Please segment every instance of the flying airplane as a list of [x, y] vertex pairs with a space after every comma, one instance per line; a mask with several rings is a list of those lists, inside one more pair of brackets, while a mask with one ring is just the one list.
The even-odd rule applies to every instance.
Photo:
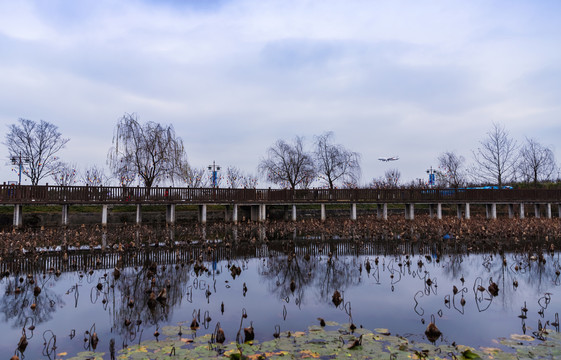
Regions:
[[395, 156], [393, 157], [389, 157], [384, 158], [382, 157], [377, 159], [384, 162], [394, 161], [399, 160], [399, 157]]

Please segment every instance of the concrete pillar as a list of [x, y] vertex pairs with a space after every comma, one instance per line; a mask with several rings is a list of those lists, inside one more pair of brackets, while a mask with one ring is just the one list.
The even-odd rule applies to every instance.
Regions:
[[325, 221], [326, 219], [326, 215], [325, 204], [321, 204], [320, 207], [321, 211], [320, 209], [321, 217], [321, 221]]
[[496, 207], [496, 203], [492, 203], [491, 206], [491, 217], [492, 219], [496, 219], [497, 218]]
[[514, 204], [508, 204], [508, 214], [510, 219], [512, 219], [514, 216]]
[[488, 204], [485, 205], [486, 211], [486, 218], [489, 219], [490, 217], [490, 205]]
[[387, 203], [384, 203], [383, 206], [383, 212], [382, 214], [383, 220], [387, 220], [388, 218], [388, 216]]
[[199, 222], [203, 224], [206, 224], [207, 220], [207, 205], [205, 204], [201, 205], [199, 205]]
[[356, 203], [352, 203], [351, 206], [351, 220], [353, 221], [357, 220], [357, 216]]
[[385, 203], [383, 204], [377, 204], [377, 219], [380, 219], [387, 220], [387, 204]]
[[548, 219], [551, 219], [552, 218], [552, 214], [551, 203], [547, 203], [546, 206], [546, 215]]
[[259, 207], [259, 220], [260, 222], [264, 222], [266, 219], [266, 205], [264, 204], [260, 204]]
[[434, 204], [428, 204], [429, 214], [429, 218], [433, 218], [434, 216]]
[[380, 219], [387, 220], [387, 204], [385, 203], [383, 204], [377, 204], [377, 219]]
[[62, 205], [62, 224], [63, 226], [67, 226], [68, 224], [68, 219], [69, 205]]
[[535, 216], [536, 218], [540, 218], [540, 209], [539, 204], [535, 203], [537, 204], [534, 204], [534, 208]]
[[442, 205], [443, 204], [439, 203], [437, 205], [437, 216], [436, 214], [438, 220], [442, 219]]
[[524, 219], [525, 217], [524, 203], [520, 203], [519, 208], [519, 213], [520, 219]]
[[23, 224], [23, 218], [22, 205], [16, 204], [14, 207], [13, 226], [16, 228], [21, 228]]
[[457, 218], [460, 219], [462, 218], [462, 204], [457, 204]]
[[166, 223], [170, 225], [174, 225], [175, 224], [176, 216], [175, 212], [176, 206], [175, 204], [170, 204], [166, 205]]
[[408, 220], [414, 220], [414, 204], [405, 204], [405, 219]]
[[297, 219], [296, 205], [294, 203], [292, 206], [292, 218], [291, 216], [292, 221], [296, 221]]
[[142, 217], [141, 204], [137, 204], [136, 213], [136, 224], [139, 225], [142, 223]]
[[108, 218], [108, 204], [107, 206], [106, 204], [102, 206], [102, 218], [101, 222], [103, 227], [105, 227], [107, 226]]
[[465, 205], [465, 219], [470, 219], [470, 205], [471, 204], [467, 203]]
[[238, 205], [236, 204], [233, 205], [232, 220], [234, 224], [237, 224], [238, 220]]

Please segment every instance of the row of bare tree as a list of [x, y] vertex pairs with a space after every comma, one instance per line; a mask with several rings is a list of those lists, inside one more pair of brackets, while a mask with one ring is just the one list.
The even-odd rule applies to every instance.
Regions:
[[[536, 186], [540, 183], [547, 181], [553, 181], [559, 170], [553, 151], [550, 147], [546, 146], [531, 138], [526, 138], [522, 144], [518, 144], [516, 140], [511, 137], [503, 125], [494, 122], [491, 129], [487, 134], [485, 138], [479, 142], [479, 146], [476, 150], [472, 151], [473, 161], [472, 165], [466, 164], [466, 158], [453, 151], [447, 151], [440, 154], [437, 159], [439, 165], [435, 172], [436, 187], [460, 187], [470, 185], [491, 184], [502, 188], [506, 183], [521, 182]], [[397, 169], [390, 169], [385, 172], [384, 176], [373, 180], [370, 186], [378, 188], [389, 187], [397, 187], [401, 185], [401, 172]], [[426, 186], [426, 181], [413, 181], [406, 186]]]
[[[41, 179], [52, 178], [56, 184], [65, 185], [81, 183], [93, 186], [108, 185], [115, 182], [127, 186], [138, 180], [147, 188], [160, 183], [173, 184], [182, 184], [192, 187], [210, 187], [212, 182], [207, 169], [189, 167], [182, 139], [176, 135], [172, 125], [166, 126], [154, 122], [140, 123], [135, 114], [125, 114], [117, 123], [113, 137], [113, 144], [108, 153], [109, 176], [101, 167], [93, 166], [80, 172], [76, 170], [76, 165], [61, 161], [56, 155], [70, 140], [63, 137], [56, 126], [45, 121], [36, 122], [20, 118], [18, 123], [10, 125], [4, 144], [8, 147], [13, 164], [22, 164], [22, 174], [30, 179], [32, 185], [37, 185]], [[439, 167], [436, 171], [436, 185], [457, 187], [472, 183], [478, 184], [485, 183], [501, 186], [512, 181], [522, 181], [536, 185], [542, 181], [551, 180], [558, 169], [552, 149], [529, 138], [520, 146], [502, 125], [494, 123], [491, 129], [473, 152], [473, 165], [467, 166], [464, 157], [453, 151], [446, 151], [438, 157]], [[320, 185], [327, 188], [346, 187], [358, 187], [361, 174], [360, 154], [333, 142], [333, 133], [327, 132], [314, 138], [312, 150], [308, 150], [302, 137], [296, 136], [291, 143], [280, 139], [268, 148], [266, 155], [258, 164], [258, 174], [268, 182], [284, 188], [307, 188]], [[258, 176], [245, 173], [235, 166], [229, 166], [216, 180], [216, 186], [256, 188], [258, 183]], [[373, 179], [369, 186], [376, 187], [396, 187], [400, 185], [401, 175], [399, 169], [389, 169], [382, 178]], [[418, 185], [421, 180], [407, 185]]]

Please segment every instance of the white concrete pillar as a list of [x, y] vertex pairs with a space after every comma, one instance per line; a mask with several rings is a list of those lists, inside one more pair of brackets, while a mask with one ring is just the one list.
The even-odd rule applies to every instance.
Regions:
[[511, 220], [514, 216], [514, 204], [508, 204], [508, 213], [510, 219], [511, 217]]
[[264, 222], [266, 219], [266, 205], [264, 204], [260, 204], [259, 207], [259, 220], [260, 222]]
[[63, 226], [67, 226], [68, 224], [68, 219], [69, 205], [62, 205], [62, 224]]
[[13, 226], [16, 228], [21, 228], [23, 224], [23, 221], [22, 205], [16, 204], [14, 207]]
[[142, 217], [141, 204], [137, 204], [136, 213], [136, 224], [139, 225], [142, 223]]
[[442, 205], [443, 204], [439, 203], [437, 205], [437, 216], [436, 214], [438, 220], [442, 219]]
[[462, 218], [462, 206], [461, 204], [457, 204], [457, 218], [460, 219]]
[[199, 219], [200, 223], [205, 224], [206, 224], [207, 220], [207, 205], [205, 204], [201, 204], [203, 205], [199, 205]]
[[105, 227], [107, 226], [108, 218], [108, 205], [106, 204], [105, 203], [102, 207], [102, 218], [101, 222], [103, 227]]
[[489, 219], [490, 217], [490, 204], [487, 204], [485, 205], [486, 209], [486, 218]]
[[434, 204], [430, 204], [428, 205], [429, 213], [429, 218], [433, 218], [434, 216]]
[[552, 218], [552, 214], [551, 203], [547, 203], [546, 206], [546, 215], [548, 219], [551, 219]]
[[535, 216], [536, 218], [540, 218], [540, 208], [539, 204], [535, 203], [537, 204], [534, 204], [534, 208]]
[[470, 219], [470, 205], [471, 204], [467, 203], [465, 205], [465, 219]]
[[233, 206], [232, 220], [234, 224], [237, 224], [238, 220], [238, 206], [239, 205], [235, 204]]
[[525, 218], [525, 214], [524, 203], [520, 203], [519, 206], [519, 213], [520, 219], [524, 219]]
[[351, 220], [353, 221], [357, 220], [357, 216], [356, 203], [352, 203], [351, 206]]
[[320, 209], [321, 217], [321, 221], [325, 221], [326, 219], [326, 213], [325, 204], [321, 204], [320, 207], [321, 211]]
[[496, 219], [497, 217], [496, 207], [496, 203], [492, 203], [491, 206], [491, 217], [492, 219]]
[[166, 220], [167, 224], [172, 225], [176, 224], [175, 223], [176, 218], [175, 209], [176, 204], [170, 204], [166, 205]]
[[405, 204], [405, 219], [408, 220], [414, 220], [414, 204]]
[[296, 221], [297, 219], [296, 205], [294, 203], [292, 206], [292, 218], [291, 216], [292, 221]]
[[387, 203], [384, 203], [382, 207], [382, 216], [383, 220], [387, 220], [388, 218]]

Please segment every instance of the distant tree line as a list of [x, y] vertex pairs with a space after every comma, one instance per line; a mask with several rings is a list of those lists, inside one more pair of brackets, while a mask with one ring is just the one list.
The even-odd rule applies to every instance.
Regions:
[[[359, 187], [361, 172], [361, 155], [334, 141], [334, 133], [328, 132], [315, 136], [309, 147], [303, 137], [297, 136], [290, 142], [279, 138], [266, 151], [257, 166], [257, 175], [246, 173], [234, 166], [227, 166], [216, 179], [214, 185], [207, 167], [196, 168], [189, 165], [182, 139], [176, 135], [173, 126], [152, 122], [141, 123], [136, 114], [125, 113], [117, 122], [107, 157], [107, 169], [95, 165], [78, 170], [76, 164], [64, 162], [57, 155], [70, 140], [63, 137], [56, 126], [43, 120], [38, 122], [20, 118], [17, 123], [9, 125], [4, 142], [8, 149], [12, 163], [22, 162], [22, 175], [30, 180], [32, 185], [37, 185], [41, 180], [52, 181], [59, 185], [83, 184], [93, 186], [109, 185], [130, 186], [136, 182], [149, 188], [159, 184], [198, 187], [257, 188], [260, 178], [280, 187], [290, 189], [320, 187], [332, 189]], [[559, 169], [551, 147], [539, 143], [536, 139], [528, 138], [520, 145], [512, 138], [504, 126], [495, 122], [472, 153], [473, 163], [468, 165], [464, 156], [452, 151], [446, 151], [437, 156], [438, 167], [435, 171], [436, 186], [443, 187], [489, 184], [501, 187], [513, 183], [536, 187], [545, 182], [552, 182]], [[426, 187], [428, 182], [419, 179], [403, 184], [399, 168], [386, 170], [383, 176], [372, 179], [368, 186], [373, 188]]]

